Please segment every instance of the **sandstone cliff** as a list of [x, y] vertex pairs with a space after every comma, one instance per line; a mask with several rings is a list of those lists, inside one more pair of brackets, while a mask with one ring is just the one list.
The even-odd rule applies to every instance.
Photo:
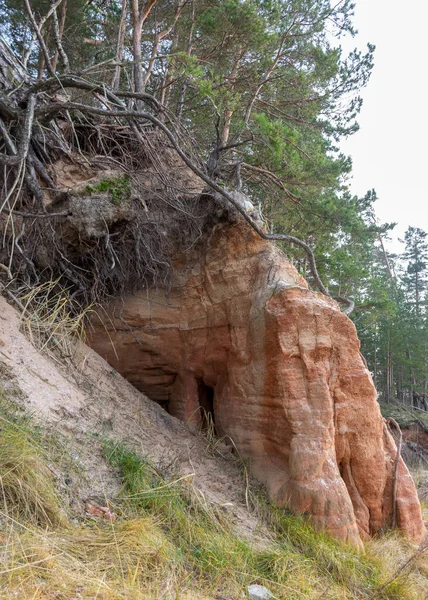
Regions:
[[[108, 309], [109, 318], [93, 325], [91, 346], [135, 386], [165, 406], [171, 414], [198, 427], [206, 426], [206, 413], [212, 413], [217, 436], [226, 436], [249, 463], [255, 476], [265, 484], [273, 501], [298, 513], [307, 513], [318, 527], [326, 528], [336, 537], [355, 544], [391, 524], [393, 505], [393, 474], [396, 446], [381, 417], [371, 377], [359, 353], [359, 343], [354, 325], [331, 299], [310, 290], [304, 279], [271, 243], [260, 239], [246, 224], [233, 219], [214, 226], [193, 250], [177, 257], [172, 289], [143, 290], [114, 303]], [[398, 525], [408, 537], [418, 543], [425, 531], [415, 487], [404, 463], [400, 458], [397, 487], [397, 507]]]

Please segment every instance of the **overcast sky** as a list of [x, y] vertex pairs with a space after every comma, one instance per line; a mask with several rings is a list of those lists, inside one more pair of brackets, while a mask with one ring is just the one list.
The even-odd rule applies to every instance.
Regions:
[[[374, 69], [369, 83], [362, 93], [364, 104], [359, 118], [360, 130], [341, 144], [342, 151], [352, 156], [354, 168], [351, 189], [355, 194], [364, 195], [367, 190], [375, 188], [379, 199], [376, 203], [376, 213], [382, 222], [398, 222], [392, 235], [395, 239], [402, 236], [409, 225], [419, 227], [428, 232], [428, 38], [428, 0], [356, 0], [355, 18], [354, 22], [359, 33], [350, 43], [362, 49], [368, 41], [376, 45]], [[401, 252], [404, 246], [395, 240], [388, 245], [392, 251]]]

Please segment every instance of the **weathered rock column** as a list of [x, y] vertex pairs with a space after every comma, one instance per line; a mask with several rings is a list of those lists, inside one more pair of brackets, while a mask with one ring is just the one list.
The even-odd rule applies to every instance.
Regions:
[[[392, 481], [396, 447], [383, 422], [371, 377], [359, 353], [359, 343], [354, 325], [331, 299], [308, 289], [308, 285], [281, 253], [270, 243], [262, 240], [242, 222], [215, 225], [207, 238], [188, 257], [180, 257], [173, 289], [168, 296], [161, 291], [137, 294], [111, 305], [108, 310], [112, 320], [96, 327], [89, 342], [114, 367], [151, 398], [168, 405], [171, 413], [195, 426], [204, 426], [204, 411], [213, 412], [217, 435], [231, 438], [242, 456], [248, 458], [253, 474], [266, 485], [270, 496], [276, 504], [310, 516], [317, 527], [325, 528], [338, 538], [359, 545], [361, 540], [390, 524], [392, 513]], [[421, 541], [425, 531], [415, 487], [404, 463], [400, 460], [397, 501], [398, 524], [405, 534], [415, 542]]]

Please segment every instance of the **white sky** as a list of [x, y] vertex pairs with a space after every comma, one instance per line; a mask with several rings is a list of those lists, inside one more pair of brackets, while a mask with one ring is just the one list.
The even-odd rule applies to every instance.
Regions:
[[428, 231], [428, 5], [428, 0], [356, 0], [354, 24], [359, 33], [350, 43], [352, 47], [365, 48], [367, 42], [376, 44], [375, 64], [369, 84], [362, 92], [364, 103], [359, 117], [360, 131], [341, 143], [342, 151], [353, 158], [353, 177], [351, 181], [351, 191], [361, 196], [374, 187], [379, 199], [375, 205], [377, 215], [382, 222], [398, 222], [391, 236], [396, 239], [387, 245], [391, 251], [402, 252], [404, 246], [397, 241], [398, 237], [403, 238], [404, 232], [410, 224]]

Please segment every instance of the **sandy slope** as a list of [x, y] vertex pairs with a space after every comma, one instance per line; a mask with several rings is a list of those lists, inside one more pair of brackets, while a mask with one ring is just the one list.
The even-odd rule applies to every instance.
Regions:
[[82, 343], [78, 344], [72, 360], [65, 365], [38, 351], [20, 331], [20, 314], [0, 296], [0, 385], [22, 389], [21, 401], [42, 426], [51, 427], [68, 438], [72, 451], [86, 475], [87, 485], [75, 490], [77, 506], [84, 505], [78, 501], [91, 496], [113, 498], [119, 488], [118, 481], [101, 456], [99, 438], [105, 436], [122, 441], [141, 455], [146, 456], [166, 477], [187, 476], [186, 480], [203, 502], [215, 504], [231, 517], [240, 534], [259, 542], [266, 538], [260, 530], [257, 518], [248, 512], [245, 502], [245, 480], [241, 463], [221, 444], [215, 452], [210, 448], [206, 438], [192, 431], [183, 423], [168, 414], [158, 405], [139, 392], [116, 372], [98, 355]]

